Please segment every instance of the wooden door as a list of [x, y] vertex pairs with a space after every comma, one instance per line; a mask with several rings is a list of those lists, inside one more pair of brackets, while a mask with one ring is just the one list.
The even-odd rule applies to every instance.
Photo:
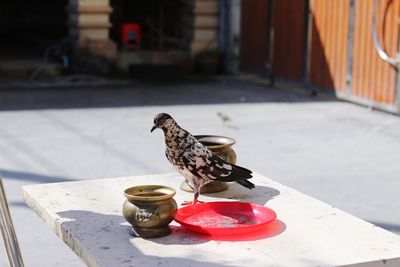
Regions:
[[307, 10], [308, 0], [275, 0], [274, 6], [273, 19], [274, 36], [273, 43], [273, 76], [289, 80], [298, 81], [303, 80], [305, 72], [306, 48], [306, 26]]
[[269, 10], [270, 0], [246, 0], [242, 1], [241, 16], [241, 68], [247, 71], [259, 73], [265, 73], [267, 70], [268, 55], [269, 47]]

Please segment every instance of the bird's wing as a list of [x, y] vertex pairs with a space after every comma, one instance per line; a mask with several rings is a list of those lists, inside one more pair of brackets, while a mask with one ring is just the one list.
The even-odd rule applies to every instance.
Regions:
[[185, 166], [194, 176], [202, 178], [206, 180], [215, 180], [227, 182], [237, 181], [240, 180], [252, 178], [251, 171], [241, 167], [228, 163], [220, 157], [215, 154], [208, 149], [200, 143], [196, 142], [183, 153], [182, 159]]

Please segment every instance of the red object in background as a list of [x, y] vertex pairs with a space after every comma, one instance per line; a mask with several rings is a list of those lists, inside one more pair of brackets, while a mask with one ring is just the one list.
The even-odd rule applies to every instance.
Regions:
[[123, 23], [121, 26], [120, 37], [120, 41], [123, 48], [134, 49], [140, 48], [141, 46], [142, 36], [141, 31], [141, 27], [139, 23]]
[[211, 235], [239, 235], [264, 230], [268, 224], [276, 219], [276, 214], [272, 209], [251, 203], [243, 202], [209, 202], [207, 203], [195, 204], [183, 207], [178, 210], [175, 216], [175, 221], [176, 221], [186, 228], [190, 230]]

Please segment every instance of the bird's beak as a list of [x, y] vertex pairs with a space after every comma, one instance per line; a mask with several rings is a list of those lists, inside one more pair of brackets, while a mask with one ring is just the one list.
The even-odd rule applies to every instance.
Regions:
[[157, 128], [155, 124], [151, 129], [151, 133], [152, 132]]

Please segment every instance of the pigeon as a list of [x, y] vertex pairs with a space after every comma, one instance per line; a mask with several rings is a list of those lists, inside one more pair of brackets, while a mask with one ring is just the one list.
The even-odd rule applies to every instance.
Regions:
[[204, 145], [197, 140], [192, 134], [180, 127], [174, 119], [169, 114], [161, 113], [154, 117], [154, 125], [151, 130], [152, 132], [159, 127], [164, 133], [166, 148], [165, 154], [168, 160], [185, 179], [193, 189], [194, 193], [194, 201], [185, 202], [184, 204], [195, 204], [199, 203], [198, 198], [202, 187], [209, 182], [214, 181], [231, 182], [235, 182], [251, 190], [256, 186], [247, 179], [252, 178], [252, 171], [242, 167], [229, 163], [211, 151]]
[[222, 120], [224, 126], [226, 126], [226, 127], [238, 130], [238, 127], [233, 125], [232, 124], [232, 119], [227, 115], [221, 112], [217, 112], [217, 116]]
[[221, 112], [217, 112], [217, 115], [220, 117], [224, 124], [226, 123], [230, 123], [231, 122], [231, 118], [227, 115]]

